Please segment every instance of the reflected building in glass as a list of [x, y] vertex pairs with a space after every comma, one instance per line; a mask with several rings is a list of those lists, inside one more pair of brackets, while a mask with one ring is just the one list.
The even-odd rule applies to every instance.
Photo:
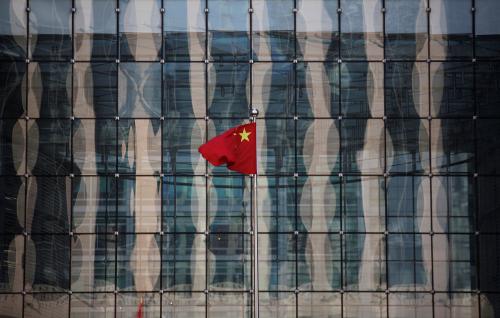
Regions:
[[[259, 291], [259, 317], [422, 318], [500, 317], [500, 75], [500, 2], [496, 0], [5, 0], [0, 2], [0, 317], [136, 317], [139, 303], [144, 300], [144, 317], [253, 317], [253, 293]], [[196, 150], [203, 142], [233, 126], [247, 122], [250, 108], [259, 108], [257, 204], [253, 202], [252, 178], [208, 165]], [[253, 281], [252, 215], [258, 211], [259, 276]]]

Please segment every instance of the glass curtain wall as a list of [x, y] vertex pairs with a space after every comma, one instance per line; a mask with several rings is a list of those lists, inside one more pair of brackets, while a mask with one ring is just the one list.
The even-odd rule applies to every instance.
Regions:
[[[259, 292], [260, 317], [450, 317], [500, 317], [500, 55], [500, 2], [493, 0], [3, 0], [0, 7], [0, 316], [14, 317], [135, 317], [141, 302], [145, 317], [252, 317], [252, 292]], [[206, 163], [196, 150], [203, 142], [233, 126], [247, 122], [251, 107], [260, 109], [257, 125], [258, 164], [257, 205], [253, 206], [253, 179]], [[258, 211], [259, 278], [252, 280], [252, 214]]]

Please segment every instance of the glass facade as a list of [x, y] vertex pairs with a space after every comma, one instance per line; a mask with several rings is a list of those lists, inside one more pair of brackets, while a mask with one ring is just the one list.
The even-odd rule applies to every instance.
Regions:
[[[252, 317], [254, 291], [259, 290], [260, 317], [359, 317], [422, 318], [500, 317], [500, 23], [500, 2], [496, 0], [4, 0], [0, 2], [0, 317], [135, 317], [140, 301], [144, 301], [144, 317]], [[251, 107], [259, 108], [257, 200], [253, 203], [253, 178], [208, 165], [196, 150], [200, 144], [229, 128], [247, 121]], [[259, 277], [253, 281], [252, 215], [258, 210]]]

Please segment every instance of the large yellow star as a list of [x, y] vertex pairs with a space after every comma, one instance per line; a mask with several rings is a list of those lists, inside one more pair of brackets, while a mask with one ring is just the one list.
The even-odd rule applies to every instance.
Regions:
[[249, 138], [249, 134], [250, 136], [251, 132], [246, 132], [246, 131], [245, 127], [241, 133], [240, 131], [239, 135], [241, 136], [241, 138], [240, 142], [242, 142], [246, 140], [246, 141], [250, 141]]

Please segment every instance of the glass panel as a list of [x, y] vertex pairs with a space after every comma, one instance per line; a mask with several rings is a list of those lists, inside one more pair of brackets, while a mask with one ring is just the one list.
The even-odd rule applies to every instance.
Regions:
[[492, 235], [479, 235], [479, 246], [478, 261], [480, 265], [480, 269], [478, 273], [479, 277], [479, 286], [481, 286], [481, 290], [496, 292], [500, 291], [500, 287], [497, 282], [498, 282], [498, 269], [500, 265], [498, 259], [496, 258], [499, 244], [500, 244], [500, 235], [496, 234]]
[[[68, 175], [71, 170], [71, 151], [70, 147], [71, 141], [71, 124], [70, 120], [56, 120], [40, 119], [38, 120], [30, 120], [28, 123], [28, 150], [27, 157], [29, 170], [35, 175]], [[46, 190], [51, 192], [51, 189]]]
[[430, 15], [430, 57], [436, 59], [470, 59], [472, 56], [472, 13], [471, 8], [473, 5], [470, 0], [440, 0], [439, 2], [430, 4], [432, 11]]
[[[290, 232], [295, 229], [296, 217], [295, 198], [296, 196], [295, 181], [292, 177], [269, 176], [259, 176], [257, 181], [258, 185], [258, 194], [259, 200], [258, 207], [260, 231], [283, 232]], [[307, 194], [304, 194], [304, 205], [308, 206]]]
[[479, 295], [480, 301], [480, 317], [485, 318], [494, 318], [499, 312], [498, 306], [500, 301], [500, 296], [499, 294], [489, 293], [482, 293], [480, 297]]
[[161, 124], [160, 120], [152, 119], [148, 120], [144, 119], [132, 119], [128, 120], [120, 120], [118, 124], [118, 147], [119, 151], [118, 164], [118, 170], [120, 173], [145, 174], [158, 174], [161, 170]]
[[432, 285], [431, 278], [431, 236], [424, 234], [389, 234], [387, 237], [387, 271], [388, 275], [387, 279], [388, 287], [393, 290], [414, 291], [430, 290]]
[[161, 28], [162, 19], [160, 10], [161, 4], [161, 0], [119, 0], [120, 13], [119, 18], [120, 44], [120, 58], [124, 60], [160, 60], [162, 41]]
[[434, 172], [447, 173], [470, 173], [475, 171], [474, 160], [475, 155], [474, 142], [474, 124], [473, 120], [437, 119], [431, 122], [432, 149], [431, 158]]
[[165, 64], [163, 69], [164, 83], [164, 110], [164, 114], [168, 117], [179, 117], [184, 118], [189, 117], [204, 117], [206, 113], [206, 90], [205, 67], [202, 63], [183, 63], [177, 62], [175, 63], [169, 63]]
[[28, 180], [27, 196], [29, 204], [26, 213], [26, 226], [30, 233], [62, 233], [66, 234], [70, 231], [71, 213], [71, 179], [68, 177], [39, 177], [30, 177]]
[[137, 316], [138, 309], [141, 303], [142, 313], [142, 317], [160, 317], [160, 304], [161, 300], [160, 299], [161, 295], [157, 293], [121, 293], [116, 296], [116, 317], [128, 317], [132, 318]]
[[251, 295], [247, 293], [210, 293], [208, 299], [208, 318], [251, 318]]
[[[25, 79], [26, 68], [25, 63], [15, 62], [0, 62], [0, 118], [19, 118], [25, 114], [26, 106], [26, 100], [24, 97], [26, 84]], [[1, 46], [5, 43], [0, 40], [0, 59], [2, 53], [7, 52]], [[4, 13], [0, 13], [0, 39], [2, 38], [1, 31], [2, 26], [1, 21], [1, 15]], [[5, 5], [3, 1], [0, 6]]]
[[[251, 285], [251, 238], [249, 234], [238, 234], [218, 233], [208, 235], [208, 283], [210, 290], [215, 290], [240, 291], [249, 290]], [[235, 315], [230, 315], [222, 317], [235, 317]], [[222, 313], [219, 314], [215, 317], [221, 317]], [[244, 302], [237, 302], [237, 304], [244, 304]], [[229, 304], [229, 299], [224, 303]], [[216, 293], [210, 293], [209, 296]], [[242, 293], [237, 295], [243, 295]]]
[[341, 140], [342, 146], [341, 150], [342, 156], [342, 171], [352, 173], [381, 173], [384, 169], [384, 124], [383, 120], [373, 119], [344, 119], [340, 121], [341, 127]]
[[115, 298], [113, 294], [95, 293], [91, 293], [87, 294], [83, 293], [80, 293], [71, 295], [71, 310], [70, 315], [71, 317], [82, 318], [92, 317], [97, 318], [114, 318], [114, 300]]
[[211, 232], [237, 232], [248, 231], [250, 227], [250, 179], [245, 177], [214, 177], [209, 179], [208, 189], [209, 201], [208, 210], [210, 223], [208, 226]]
[[163, 230], [170, 232], [204, 232], [206, 228], [206, 181], [205, 177], [178, 176], [163, 177]]
[[[21, 292], [23, 289], [23, 271], [18, 269], [23, 268], [24, 246], [24, 239], [22, 235], [6, 235], [2, 232], [0, 236], [0, 292]], [[7, 295], [2, 295], [2, 299], [0, 301], [0, 309], [5, 308], [2, 303], [6, 300], [3, 298]], [[15, 304], [15, 298], [11, 297], [11, 299]], [[2, 314], [6, 314], [3, 310]]]
[[426, 0], [386, 0], [385, 3], [386, 12], [385, 17], [385, 48], [386, 58], [393, 59], [405, 59], [412, 60], [417, 58], [422, 59], [427, 59], [427, 15], [425, 12]]
[[[72, 248], [71, 249], [71, 290], [77, 292], [94, 292], [113, 291], [115, 288], [115, 252], [116, 240], [114, 236], [106, 234], [96, 235], [77, 235], [71, 239]], [[103, 298], [90, 298], [96, 302], [96, 311], [101, 312], [109, 312], [113, 313], [113, 308], [106, 308], [106, 301], [108, 297], [103, 294]], [[81, 295], [84, 300], [86, 295]], [[114, 298], [111, 294], [111, 302]], [[84, 306], [82, 302], [79, 306]]]
[[448, 232], [457, 233], [471, 232], [475, 229], [476, 211], [476, 188], [474, 180], [470, 177], [452, 176], [437, 176], [432, 178], [433, 219], [433, 232]]
[[[464, 317], [479, 318], [478, 296], [474, 294], [462, 293], [437, 293], [434, 298], [434, 311], [435, 317], [451, 318], [460, 317]], [[485, 316], [480, 316], [483, 318]]]
[[[208, 115], [211, 117], [231, 117], [248, 118], [248, 112], [249, 96], [247, 90], [249, 83], [250, 70], [248, 64], [236, 63], [216, 63], [208, 65]], [[234, 3], [242, 0], [230, 0]]]
[[205, 18], [204, 7], [205, 9], [205, 1], [199, 0], [164, 0], [165, 13], [163, 23], [165, 42], [165, 56], [167, 60], [204, 60], [206, 35]]
[[346, 234], [342, 242], [343, 246], [343, 276], [344, 288], [348, 290], [375, 291], [386, 290], [386, 284], [385, 240], [383, 235], [379, 234]]
[[121, 63], [119, 66], [119, 75], [118, 80], [119, 84], [118, 99], [118, 111], [120, 117], [144, 117], [148, 118], [155, 117], [160, 117], [161, 113], [161, 76], [162, 78], [161, 64], [157, 63]]
[[382, 0], [340, 0], [340, 7], [342, 8], [341, 23], [341, 58], [347, 58], [358, 59], [381, 60], [383, 57], [383, 15], [381, 11], [382, 7]]
[[289, 63], [255, 63], [252, 67], [252, 100], [254, 105], [259, 105], [261, 114], [266, 117], [292, 117], [295, 112], [295, 74], [293, 64]]
[[475, 92], [474, 99], [476, 103], [477, 111], [480, 116], [489, 117], [489, 116], [500, 117], [500, 94], [500, 63], [490, 62], [492, 63], [478, 63], [475, 67]]
[[[159, 285], [161, 264], [160, 259], [161, 248], [159, 235], [149, 234], [123, 234], [117, 236], [117, 266], [116, 281], [118, 289], [124, 291], [150, 291]], [[117, 298], [119, 304], [124, 307], [128, 306], [129, 303], [124, 294], [120, 294]], [[140, 294], [134, 293], [126, 294], [137, 298], [137, 302], [134, 301], [134, 311], [137, 307]], [[157, 300], [150, 305], [156, 307]], [[147, 298], [145, 296], [145, 303]]]
[[[296, 298], [295, 294], [291, 293], [283, 292], [260, 292], [259, 297], [259, 317], [266, 318], [272, 318], [279, 317], [283, 318], [292, 317], [296, 317]], [[310, 299], [310, 297], [306, 297]]]
[[64, 63], [30, 63], [28, 66], [29, 85], [28, 92], [28, 116], [33, 117], [68, 118], [71, 114], [71, 86], [72, 68], [70, 64]]
[[[23, 312], [23, 295], [19, 294], [4, 294], [0, 300], [0, 311], [4, 315], [8, 317], [19, 317], [19, 314]], [[30, 317], [27, 314], [26, 312], [26, 316], [26, 317]]]
[[[298, 309], [299, 317], [319, 317], [340, 318], [342, 309], [341, 308], [341, 295], [338, 293], [325, 293], [316, 291], [314, 292], [308, 292], [300, 293], [298, 297]], [[283, 315], [273, 316], [274, 317], [284, 317]], [[294, 318], [294, 315], [289, 316]]]
[[429, 113], [428, 68], [427, 63], [414, 62], [393, 62], [385, 64], [386, 79], [385, 80], [385, 97], [386, 105], [385, 114], [390, 117], [427, 117]]
[[341, 72], [340, 78], [341, 82], [340, 88], [341, 94], [341, 112], [342, 116], [355, 117], [381, 117], [384, 113], [384, 98], [383, 93], [384, 77], [384, 64], [372, 62], [370, 63], [358, 62], [360, 63], [342, 63], [340, 68]]
[[[336, 176], [310, 176], [308, 177], [299, 177], [296, 183], [298, 200], [297, 204], [299, 228], [308, 232], [325, 232], [340, 231], [340, 226], [341, 190], [340, 179]], [[289, 189], [290, 196], [289, 213], [293, 214], [295, 209], [293, 208], [294, 200], [294, 194], [293, 189]], [[278, 230], [280, 230], [280, 220], [276, 220], [279, 225]], [[293, 226], [289, 231], [296, 229]], [[289, 183], [293, 186], [293, 181]], [[259, 209], [259, 217], [261, 212]]]
[[310, 233], [305, 234], [299, 234], [297, 241], [297, 276], [298, 280], [297, 285], [298, 289], [303, 290], [316, 290], [327, 291], [340, 289], [341, 285], [340, 277], [341, 275], [341, 240], [339, 234]]
[[73, 134], [72, 138], [73, 146], [73, 173], [79, 174], [115, 173], [116, 169], [117, 159], [116, 155], [117, 147], [116, 135], [117, 123], [111, 119], [76, 119], [73, 123]]
[[9, 175], [24, 174], [26, 169], [25, 153], [26, 139], [26, 130], [27, 132], [26, 123], [21, 120], [8, 120], [0, 119], [0, 175]]
[[338, 131], [339, 121], [331, 119], [311, 119], [307, 120], [301, 120], [297, 121], [297, 154], [298, 166], [297, 171], [309, 174], [329, 174], [333, 171], [338, 171], [339, 163], [339, 147], [340, 149]]
[[12, 176], [13, 177], [4, 176], [0, 176], [0, 233], [4, 234], [7, 233], [21, 233], [25, 225], [25, 188], [26, 190], [25, 178]]
[[179, 318], [205, 318], [206, 298], [205, 294], [201, 293], [187, 293], [177, 292], [173, 293], [163, 294], [162, 299], [162, 309], [163, 313], [166, 313], [166, 317]]
[[[268, 290], [274, 291], [283, 290], [295, 290], [296, 286], [296, 258], [296, 238], [291, 234], [284, 234], [272, 233], [268, 234], [260, 233], [258, 238], [259, 242], [259, 290], [267, 291]], [[274, 296], [286, 296], [280, 294]]]
[[70, 237], [67, 235], [32, 235], [27, 238], [26, 245], [26, 251], [25, 260], [26, 264], [25, 277], [25, 290], [29, 291], [40, 292], [46, 291], [63, 292], [67, 290], [70, 286]]
[[73, 206], [72, 215], [72, 223], [73, 231], [80, 233], [95, 233], [110, 232], [115, 228], [116, 192], [116, 181], [114, 177], [98, 176], [81, 176], [72, 179], [72, 202]]
[[115, 59], [117, 54], [116, 17], [115, 9], [116, 5], [115, 1], [97, 0], [75, 0], [75, 5], [76, 11], [74, 15], [74, 53], [77, 60], [106, 59], [108, 60]]
[[421, 293], [394, 293], [389, 295], [389, 317], [402, 318], [406, 318], [410, 317], [415, 318], [424, 318], [433, 316], [433, 302], [432, 295]]
[[257, 135], [259, 139], [257, 143], [259, 145], [260, 138], [263, 139], [257, 161], [258, 169], [259, 173], [264, 174], [290, 174], [295, 172], [295, 154], [296, 148], [294, 144], [295, 136], [295, 122], [292, 120], [278, 120], [268, 119], [263, 122], [257, 121]]
[[454, 116], [472, 116], [474, 113], [474, 94], [473, 87], [474, 83], [473, 74], [473, 65], [469, 63], [440, 62], [431, 64], [431, 80], [432, 88], [431, 101], [432, 115], [441, 117]]
[[176, 291], [204, 291], [206, 284], [206, 253], [205, 236], [202, 234], [183, 234], [178, 233], [174, 234], [169, 234], [163, 239], [162, 260], [162, 289]]
[[29, 3], [30, 8], [29, 19], [29, 32], [30, 30], [29, 44], [30, 54], [31, 58], [39, 60], [69, 60], [72, 54], [72, 40], [71, 36], [72, 32], [72, 2], [67, 0], [34, 0]]
[[500, 54], [500, 24], [496, 23], [500, 9], [500, 2], [493, 0], [478, 0], [475, 5], [476, 10], [475, 13], [475, 55], [482, 58], [497, 58]]
[[483, 119], [477, 121], [477, 134], [476, 138], [477, 156], [477, 164], [479, 173], [486, 174], [494, 174], [496, 175], [500, 174], [500, 139], [497, 137], [500, 136], [500, 119]]
[[382, 232], [385, 228], [385, 183], [384, 178], [375, 176], [344, 176], [342, 179], [342, 214], [342, 229], [346, 231], [361, 232]]
[[339, 112], [339, 69], [337, 63], [314, 63], [310, 62], [298, 64], [296, 68], [297, 76], [297, 86], [298, 91], [296, 92], [297, 104], [296, 112], [299, 117], [331, 117], [338, 116]]
[[208, 5], [210, 12], [208, 19], [208, 40], [209, 56], [216, 61], [249, 61], [249, 25], [248, 0], [209, 0]]
[[429, 121], [425, 120], [411, 119], [390, 119], [386, 121], [386, 156], [387, 160], [386, 165], [386, 171], [397, 173], [420, 173], [429, 170]]
[[339, 30], [337, 8], [337, 1], [327, 0], [298, 0], [297, 5], [298, 11], [296, 21], [297, 56], [305, 60], [337, 60], [339, 53]]
[[368, 317], [379, 318], [383, 318], [387, 317], [387, 296], [382, 293], [345, 293], [343, 300], [343, 317], [346, 318]]
[[205, 143], [205, 130], [206, 124], [204, 119], [198, 119], [200, 120], [184, 118], [180, 119], [165, 120], [163, 123], [163, 171], [166, 173], [205, 173], [205, 162], [198, 150], [199, 146]]
[[25, 1], [9, 0], [0, 2], [0, 59], [23, 59], [26, 54], [26, 32], [27, 16], [25, 8]]
[[433, 239], [433, 245], [434, 253], [433, 257], [434, 285], [434, 289], [444, 291], [454, 291], [475, 290], [477, 283], [476, 238], [472, 235], [446, 234], [448, 235], [435, 235]]
[[499, 232], [500, 226], [500, 177], [480, 177], [478, 183], [478, 223], [478, 227], [481, 232]]
[[76, 117], [96, 118], [107, 117], [112, 117], [116, 116], [118, 86], [117, 88], [117, 65], [114, 63], [75, 63], [73, 70], [73, 112]]
[[428, 232], [430, 229], [430, 178], [421, 176], [394, 176], [388, 178], [386, 183], [387, 197], [387, 229], [392, 232]]
[[253, 38], [253, 51], [259, 61], [268, 60], [281, 60], [288, 61], [294, 58], [295, 54], [294, 19], [293, 9], [294, 5], [294, 0], [253, 0], [252, 5], [254, 12], [252, 16]]
[[117, 230], [121, 233], [144, 233], [159, 232], [161, 225], [160, 221], [161, 219], [161, 180], [159, 177], [147, 176], [120, 176], [117, 182], [118, 187], [117, 192], [118, 197], [117, 202], [116, 222]]
[[69, 297], [71, 297], [66, 294], [56, 293], [39, 293], [35, 294], [29, 294], [24, 297], [24, 317], [32, 318], [39, 317], [48, 317], [61, 318], [68, 317], [69, 309]]

